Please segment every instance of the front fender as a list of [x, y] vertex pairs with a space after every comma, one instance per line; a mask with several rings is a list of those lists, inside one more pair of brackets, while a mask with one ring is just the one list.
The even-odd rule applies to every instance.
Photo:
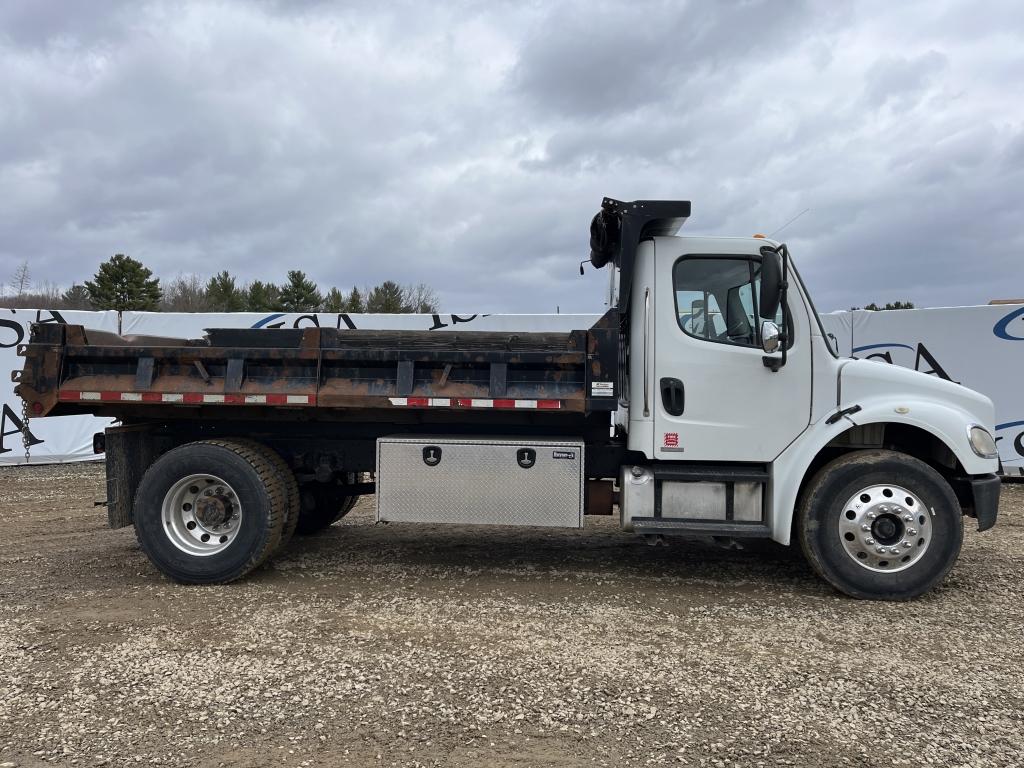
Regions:
[[992, 419], [982, 419], [968, 411], [953, 405], [934, 401], [910, 399], [895, 405], [892, 401], [861, 404], [862, 410], [850, 416], [850, 421], [859, 426], [876, 423], [895, 423], [913, 426], [933, 435], [949, 448], [964, 469], [967, 475], [980, 475], [998, 472], [998, 458], [986, 459], [975, 454], [969, 443], [969, 427], [978, 423], [992, 432]]
[[968, 425], [982, 422], [969, 412], [954, 405], [926, 400], [901, 400], [897, 402], [888, 399], [845, 404], [844, 408], [859, 405], [862, 409], [830, 425], [823, 420], [813, 424], [776, 459], [773, 465], [771, 489], [772, 504], [771, 527], [773, 540], [785, 545], [790, 543], [792, 523], [799, 490], [810, 466], [819, 453], [834, 439], [854, 426], [882, 423], [904, 424], [916, 427], [931, 434], [947, 446], [969, 475], [986, 475], [997, 471], [998, 459], [984, 459], [975, 455], [968, 442]]

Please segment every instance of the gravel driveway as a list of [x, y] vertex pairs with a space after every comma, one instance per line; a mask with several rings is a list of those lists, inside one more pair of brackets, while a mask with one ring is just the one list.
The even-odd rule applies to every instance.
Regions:
[[101, 466], [2, 469], [0, 475], [0, 766], [49, 764], [491, 766], [663, 765], [708, 766], [1007, 766], [1024, 764], [1024, 485], [1004, 485], [1000, 525], [985, 535], [968, 529], [963, 556], [942, 589], [910, 604], [868, 603], [841, 597], [786, 553], [753, 554], [690, 543], [651, 548], [607, 519], [588, 518], [585, 531], [376, 526], [367, 501], [323, 536], [296, 541], [270, 565], [239, 584], [208, 588], [181, 587], [164, 580], [145, 560], [130, 529], [107, 531], [104, 510], [91, 504], [104, 496]]

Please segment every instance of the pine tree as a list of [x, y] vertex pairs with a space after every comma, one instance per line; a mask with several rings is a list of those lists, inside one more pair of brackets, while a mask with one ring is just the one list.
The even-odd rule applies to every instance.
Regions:
[[294, 312], [313, 312], [318, 311], [323, 302], [323, 298], [314, 282], [308, 279], [303, 271], [297, 270], [291, 270], [287, 272], [288, 282], [280, 288], [280, 300], [285, 311]]
[[209, 280], [206, 286], [206, 293], [207, 301], [212, 311], [225, 312], [237, 312], [245, 309], [246, 299], [236, 285], [235, 278], [228, 273], [225, 269]]
[[90, 302], [95, 309], [124, 311], [131, 310], [157, 310], [161, 297], [159, 279], [152, 277], [152, 272], [140, 262], [122, 254], [116, 254], [109, 260], [101, 264], [92, 281], [85, 281], [85, 287], [88, 292]]
[[245, 309], [249, 311], [258, 312], [280, 311], [283, 307], [281, 303], [280, 289], [276, 285], [255, 280], [246, 287], [244, 297]]
[[362, 294], [357, 287], [354, 286], [346, 301], [346, 312], [356, 314], [366, 312], [366, 306]]
[[401, 286], [392, 281], [386, 281], [370, 290], [366, 305], [367, 312], [374, 313], [402, 313], [407, 311], [405, 292]]
[[324, 298], [323, 305], [323, 311], [331, 313], [340, 313], [346, 311], [347, 303], [345, 298], [341, 291], [333, 286]]
[[62, 294], [61, 301], [64, 309], [82, 310], [86, 310], [90, 308], [89, 294], [85, 286], [78, 284], [74, 284]]

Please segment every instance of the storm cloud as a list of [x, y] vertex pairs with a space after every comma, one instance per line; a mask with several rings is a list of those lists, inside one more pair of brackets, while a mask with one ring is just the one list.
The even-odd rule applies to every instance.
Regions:
[[1023, 295], [1021, 214], [1024, 192], [1024, 14], [1018, 2], [862, 2], [855, 5], [789, 2], [459, 3], [113, 2], [67, 3], [7, 0], [0, 13], [0, 281], [27, 259], [35, 282], [81, 283], [113, 252], [130, 253], [162, 276], [227, 269], [243, 278], [282, 279], [287, 269], [302, 268], [322, 285], [361, 286], [387, 279], [433, 284], [447, 312], [600, 312], [607, 276], [576, 268], [587, 253], [587, 225], [602, 197], [692, 199], [688, 233], [744, 235], [775, 230], [801, 211], [809, 210], [777, 235], [787, 240], [822, 311], [903, 298], [925, 306], [969, 304]]

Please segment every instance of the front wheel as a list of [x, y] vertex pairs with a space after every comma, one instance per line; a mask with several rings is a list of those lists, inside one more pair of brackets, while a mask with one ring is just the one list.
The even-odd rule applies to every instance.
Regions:
[[963, 537], [962, 513], [954, 493], [943, 477], [930, 466], [911, 456], [885, 449], [849, 453], [825, 465], [804, 489], [797, 515], [797, 530], [802, 548], [814, 570], [837, 589], [856, 598], [906, 600], [920, 596], [942, 582], [959, 556]]

